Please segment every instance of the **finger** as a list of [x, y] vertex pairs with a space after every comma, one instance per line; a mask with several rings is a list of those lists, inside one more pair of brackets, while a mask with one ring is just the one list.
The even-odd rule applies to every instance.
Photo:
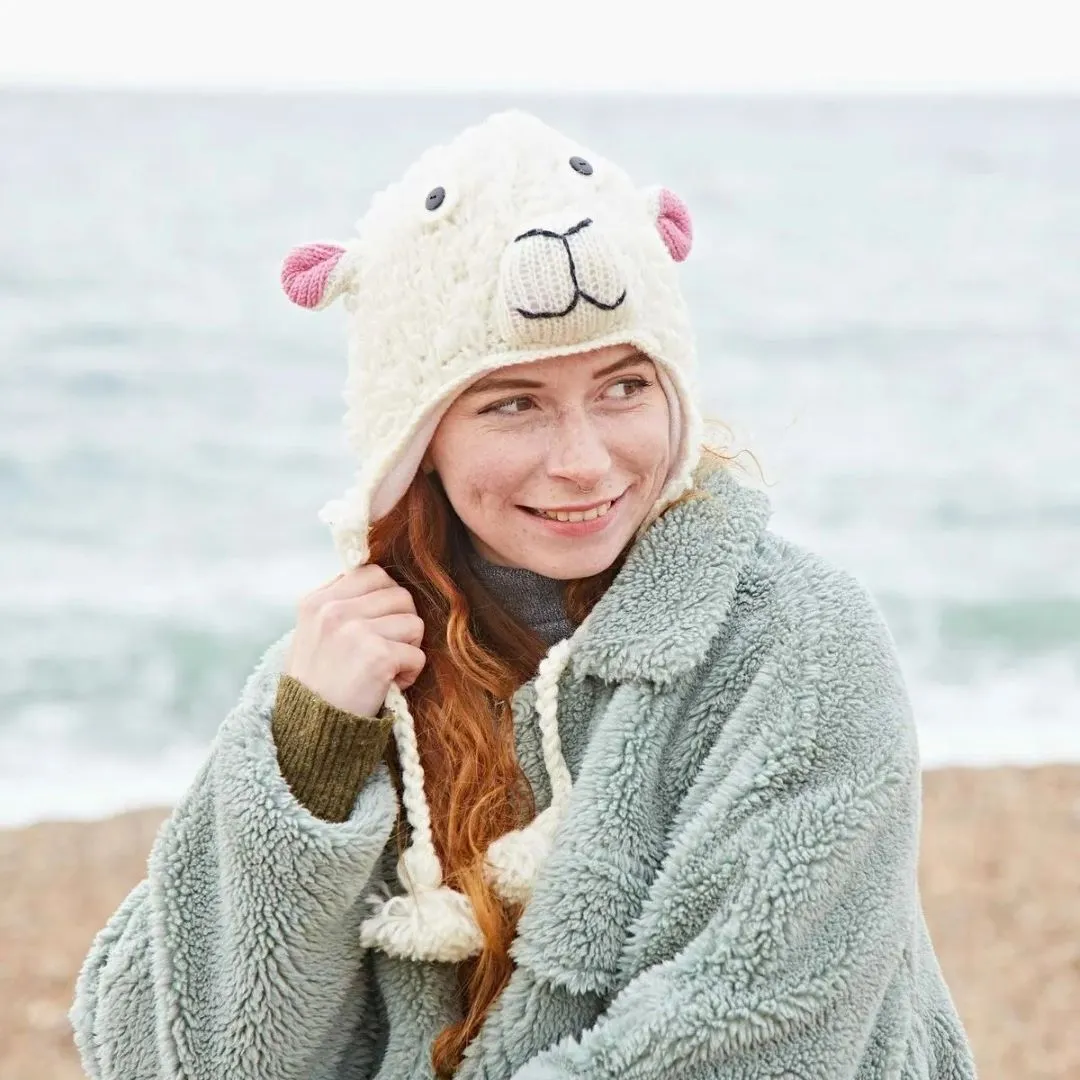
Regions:
[[394, 642], [388, 642], [392, 658], [398, 668], [398, 672], [394, 679], [399, 688], [404, 690], [416, 680], [426, 663], [426, 656], [422, 650], [412, 645]]
[[388, 589], [381, 589], [359, 596], [340, 599], [315, 597], [307, 599], [316, 618], [329, 626], [342, 626], [362, 621], [368, 621], [390, 615], [417, 615], [411, 594], [399, 587]]
[[319, 603], [352, 598], [396, 586], [396, 583], [384, 569], [376, 564], [366, 564], [349, 571], [345, 572], [313, 591], [308, 597]]
[[371, 630], [390, 642], [404, 643], [420, 647], [423, 639], [424, 623], [414, 614], [391, 614], [369, 620], [368, 625]]
[[371, 619], [393, 614], [416, 614], [416, 608], [411, 594], [402, 587], [390, 589], [380, 589], [346, 601], [360, 616]]

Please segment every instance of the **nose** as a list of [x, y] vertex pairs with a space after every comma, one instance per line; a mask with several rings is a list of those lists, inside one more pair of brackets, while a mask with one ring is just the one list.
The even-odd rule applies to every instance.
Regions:
[[587, 414], [576, 410], [568, 410], [553, 427], [549, 442], [547, 468], [549, 475], [569, 480], [586, 492], [595, 487], [608, 474], [611, 464], [611, 458], [601, 432]]

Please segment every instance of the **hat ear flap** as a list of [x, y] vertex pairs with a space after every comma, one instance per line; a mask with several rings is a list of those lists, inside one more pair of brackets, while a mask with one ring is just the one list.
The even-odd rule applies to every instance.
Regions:
[[282, 263], [281, 282], [286, 294], [292, 302], [304, 308], [322, 310], [354, 285], [354, 262], [344, 247], [330, 243], [315, 243], [293, 248]]

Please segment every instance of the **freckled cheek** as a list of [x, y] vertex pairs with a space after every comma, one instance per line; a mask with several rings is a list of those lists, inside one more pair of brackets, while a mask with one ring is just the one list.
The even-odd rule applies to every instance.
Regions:
[[608, 448], [613, 458], [627, 468], [640, 475], [647, 476], [655, 472], [665, 473], [670, 459], [671, 450], [667, 416], [651, 412], [632, 417], [624, 417], [622, 423], [615, 423], [608, 430]]
[[474, 421], [453, 423], [454, 417], [450, 417], [432, 443], [435, 462], [451, 501], [463, 517], [496, 512], [504, 508], [529, 475], [530, 463], [536, 459], [529, 439], [507, 438], [505, 432], [489, 430], [485, 426]]
[[501, 513], [509, 506], [522, 501], [528, 480], [535, 467], [518, 454], [505, 451], [500, 453], [493, 453], [483, 467], [470, 472], [465, 485], [470, 502], [479, 512]]

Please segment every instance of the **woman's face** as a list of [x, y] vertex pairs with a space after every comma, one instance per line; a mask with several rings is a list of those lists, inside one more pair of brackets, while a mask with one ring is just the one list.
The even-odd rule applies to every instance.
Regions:
[[[617, 345], [590, 352], [520, 364], [494, 371], [462, 392], [442, 419], [423, 462], [436, 470], [452, 506], [464, 524], [478, 553], [488, 561], [523, 568], [557, 579], [584, 578], [610, 567], [657, 499], [667, 475], [671, 454], [667, 400], [651, 360], [629, 345]], [[580, 518], [584, 510], [586, 520], [555, 520], [555, 513]]]

